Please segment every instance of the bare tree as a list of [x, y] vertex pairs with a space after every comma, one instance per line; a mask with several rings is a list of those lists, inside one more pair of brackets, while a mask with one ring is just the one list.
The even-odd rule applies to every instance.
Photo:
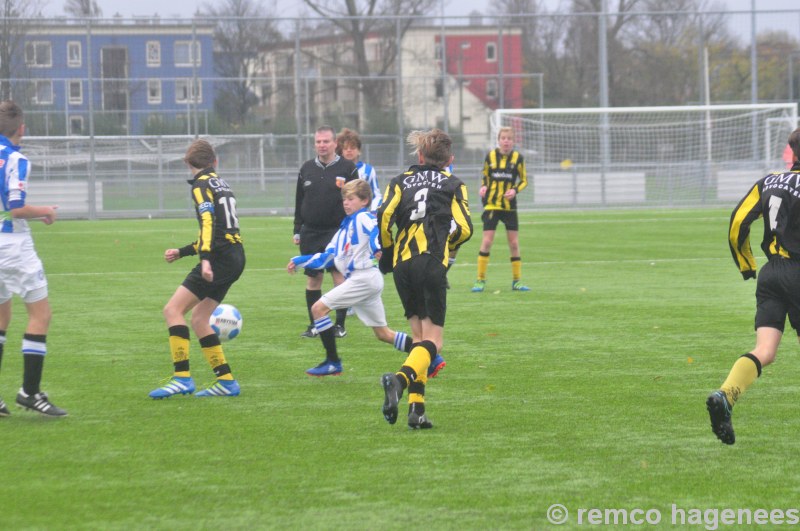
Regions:
[[77, 17], [83, 17], [98, 18], [102, 16], [102, 10], [99, 6], [96, 0], [66, 0], [63, 7], [64, 12], [68, 15], [71, 15]]
[[[344, 75], [355, 76], [358, 80], [358, 93], [364, 96], [366, 108], [374, 110], [386, 107], [386, 92], [388, 85], [380, 79], [394, 71], [398, 50], [397, 34], [399, 30], [400, 41], [412, 23], [414, 15], [430, 15], [439, 0], [304, 0], [305, 4], [314, 12], [328, 21], [332, 27], [338, 30], [342, 45], [334, 56], [315, 56], [315, 60], [329, 63]], [[367, 54], [367, 40], [372, 40], [377, 48], [374, 54]]]
[[24, 38], [26, 32], [33, 24], [33, 18], [41, 15], [41, 3], [37, 0], [0, 0], [0, 99], [4, 100], [12, 98], [14, 79], [23, 77], [25, 68], [25, 61]]
[[219, 90], [215, 105], [218, 111], [234, 128], [238, 128], [246, 122], [251, 110], [258, 102], [253, 90], [258, 80], [254, 77], [255, 67], [259, 54], [282, 39], [273, 21], [274, 17], [258, 0], [221, 0], [216, 4], [203, 6], [200, 15], [216, 21], [215, 42], [216, 67], [219, 75], [227, 80]]

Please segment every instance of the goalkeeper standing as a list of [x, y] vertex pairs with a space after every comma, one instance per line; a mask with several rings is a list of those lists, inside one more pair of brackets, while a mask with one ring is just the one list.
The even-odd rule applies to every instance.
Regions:
[[732, 408], [744, 392], [761, 374], [763, 368], [774, 361], [783, 334], [787, 314], [791, 325], [800, 337], [800, 195], [797, 191], [800, 187], [800, 127], [790, 134], [789, 141], [793, 153], [791, 170], [780, 173], [771, 173], [755, 183], [732, 212], [728, 232], [729, 244], [734, 260], [745, 280], [756, 277], [756, 262], [750, 246], [750, 225], [758, 218], [763, 217], [764, 228], [761, 246], [769, 261], [759, 271], [756, 289], [756, 311], [755, 318], [756, 344], [754, 348], [737, 359], [719, 390], [712, 392], [706, 403], [714, 434], [725, 444], [734, 445], [735, 436], [731, 420]]
[[482, 216], [483, 226], [483, 235], [477, 262], [477, 279], [472, 288], [471, 292], [483, 292], [485, 288], [486, 276], [490, 258], [490, 252], [498, 225], [501, 220], [505, 226], [509, 247], [512, 272], [512, 291], [531, 291], [521, 281], [521, 263], [518, 232], [519, 228], [516, 197], [527, 185], [527, 177], [523, 155], [514, 149], [514, 133], [512, 127], [501, 127], [498, 133], [498, 147], [487, 154], [484, 164], [482, 182], [479, 192], [484, 208]]
[[[453, 160], [451, 138], [441, 130], [413, 131], [407, 139], [418, 158], [418, 164], [393, 179], [388, 186], [378, 216], [382, 249], [381, 268], [384, 273], [393, 268], [395, 285], [412, 332], [413, 344], [409, 355], [398, 372], [384, 374], [381, 379], [385, 395], [383, 416], [391, 425], [397, 421], [399, 399], [407, 388], [409, 395], [408, 426], [413, 429], [431, 428], [432, 424], [425, 414], [424, 394], [428, 368], [442, 348], [447, 298], [447, 266], [450, 255], [471, 237], [473, 228], [468, 207], [467, 190], [462, 181], [444, 170]], [[392, 225], [396, 225], [396, 235], [391, 234]]]

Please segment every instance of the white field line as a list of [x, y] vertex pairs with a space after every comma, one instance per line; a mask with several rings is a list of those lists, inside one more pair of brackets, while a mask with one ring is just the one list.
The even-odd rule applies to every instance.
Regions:
[[[573, 260], [557, 261], [525, 262], [525, 267], [546, 267], [570, 265], [587, 266], [600, 265], [641, 264], [654, 265], [661, 264], [716, 262], [729, 262], [731, 257], [702, 257], [700, 258], [651, 258], [616, 260]], [[92, 277], [138, 275], [153, 275], [154, 271], [105, 271], [101, 272], [77, 272], [45, 273], [49, 277]], [[285, 267], [273, 268], [257, 268], [248, 266], [245, 272], [285, 272]], [[465, 267], [475, 267], [476, 263], [459, 261], [453, 266], [458, 268]], [[757, 257], [757, 261], [762, 261], [761, 257]], [[176, 273], [186, 273], [181, 270]]]

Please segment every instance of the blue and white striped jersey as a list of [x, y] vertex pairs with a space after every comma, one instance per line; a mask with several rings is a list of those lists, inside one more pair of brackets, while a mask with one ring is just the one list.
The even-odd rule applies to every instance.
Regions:
[[359, 174], [359, 178], [368, 182], [371, 188], [373, 198], [371, 204], [370, 209], [373, 213], [380, 207], [382, 200], [382, 196], [379, 185], [376, 172], [373, 166], [360, 160], [356, 165]]
[[25, 206], [27, 179], [29, 168], [29, 161], [19, 150], [19, 146], [13, 145], [9, 139], [4, 136], [0, 135], [0, 198], [2, 202], [3, 209], [0, 213], [0, 233], [10, 233], [31, 232], [26, 219], [13, 219], [10, 214], [11, 210]]
[[333, 264], [347, 278], [356, 270], [376, 268], [375, 253], [380, 250], [378, 225], [375, 216], [364, 208], [344, 218], [339, 229], [326, 247], [325, 251], [311, 255], [300, 255], [291, 259], [297, 266], [312, 269], [324, 269]]

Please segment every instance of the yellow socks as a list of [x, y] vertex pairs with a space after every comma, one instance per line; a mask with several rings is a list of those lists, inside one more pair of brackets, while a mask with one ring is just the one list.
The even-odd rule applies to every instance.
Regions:
[[190, 344], [189, 335], [189, 328], [185, 325], [176, 325], [169, 328], [169, 343], [171, 355], [174, 367], [174, 376], [179, 377], [190, 377], [189, 362], [189, 348]]
[[219, 338], [215, 333], [200, 339], [201, 348], [206, 359], [219, 380], [234, 380], [230, 368], [226, 360]]
[[762, 367], [760, 361], [749, 352], [740, 357], [734, 364], [727, 378], [720, 388], [725, 394], [730, 405], [733, 406], [750, 385], [760, 376]]
[[479, 252], [477, 263], [477, 280], [485, 280], [488, 267], [490, 259], [489, 253]]
[[510, 257], [512, 273], [512, 281], [517, 281], [521, 279], [521, 273], [522, 263], [520, 257]]

